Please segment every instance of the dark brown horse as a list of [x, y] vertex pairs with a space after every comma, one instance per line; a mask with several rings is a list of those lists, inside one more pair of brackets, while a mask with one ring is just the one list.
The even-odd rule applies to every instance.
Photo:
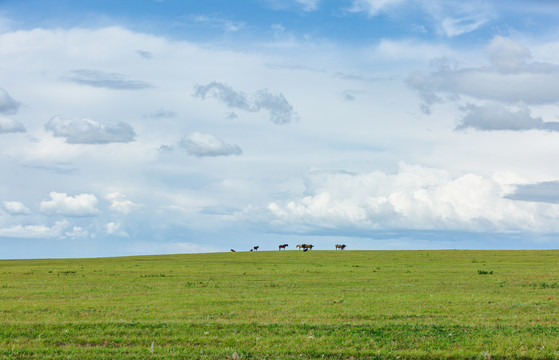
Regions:
[[337, 251], [338, 249], [343, 250], [346, 248], [346, 245], [344, 244], [341, 245], [337, 244], [335, 246]]
[[257, 251], [259, 248], [259, 246], [254, 246], [253, 249], [255, 251]]
[[229, 250], [232, 252], [237, 252], [233, 249]]
[[288, 246], [288, 244], [282, 244], [284, 245], [279, 245], [279, 250], [282, 250], [283, 248], [285, 251]]

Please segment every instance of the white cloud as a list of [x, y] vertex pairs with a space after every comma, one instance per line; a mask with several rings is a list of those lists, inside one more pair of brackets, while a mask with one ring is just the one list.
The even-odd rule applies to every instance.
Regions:
[[8, 213], [12, 214], [13, 215], [26, 215], [31, 213], [30, 211], [23, 203], [15, 201], [5, 201], [4, 203], [4, 207]]
[[442, 29], [445, 34], [450, 37], [456, 36], [471, 32], [476, 30], [487, 22], [487, 19], [479, 16], [471, 16], [473, 17], [453, 18], [446, 18], [442, 21], [441, 26]]
[[350, 12], [366, 12], [370, 17], [375, 16], [382, 12], [386, 10], [391, 9], [407, 1], [405, 0], [353, 0], [352, 7], [347, 10]]
[[493, 178], [486, 178], [470, 172], [456, 177], [443, 170], [401, 164], [397, 174], [387, 174], [379, 171], [357, 174], [342, 172], [313, 172], [307, 178], [305, 196], [291, 200], [270, 202], [265, 209], [250, 208], [237, 215], [246, 220], [252, 217], [269, 224], [277, 231], [296, 231], [304, 233], [344, 231], [349, 234], [377, 230], [441, 230], [491, 232], [529, 231], [538, 232], [559, 230], [559, 206], [515, 201], [505, 198], [505, 191], [509, 187], [503, 186]]
[[69, 226], [69, 222], [66, 220], [57, 221], [52, 227], [44, 225], [17, 225], [9, 227], [4, 228], [0, 227], [0, 237], [13, 238], [57, 238], [62, 236], [65, 229]]
[[203, 99], [210, 96], [224, 103], [229, 107], [236, 108], [251, 112], [257, 112], [261, 110], [267, 110], [270, 114], [270, 120], [276, 124], [284, 124], [289, 123], [295, 119], [295, 114], [292, 106], [285, 98], [282, 94], [273, 94], [265, 89], [259, 90], [249, 96], [242, 92], [234, 90], [233, 88], [225, 84], [215, 81], [205, 85], [200, 85], [196, 86], [196, 90], [194, 96]]
[[140, 90], [153, 87], [152, 85], [146, 82], [137, 80], [128, 80], [125, 75], [116, 73], [107, 73], [102, 71], [86, 69], [77, 69], [79, 70], [74, 70], [65, 78], [69, 81], [88, 86], [99, 88], [104, 88], [116, 90]]
[[105, 224], [105, 229], [107, 234], [112, 235], [123, 237], [129, 237], [129, 235], [127, 232], [120, 229], [121, 225], [118, 223], [112, 222]]
[[52, 191], [50, 194], [50, 200], [45, 200], [41, 202], [40, 207], [41, 211], [47, 214], [55, 214], [67, 216], [74, 216], [78, 217], [87, 216], [96, 216], [99, 212], [96, 207], [98, 200], [93, 194], [80, 194], [73, 197], [66, 194]]
[[191, 155], [201, 157], [229, 156], [232, 155], [241, 155], [242, 151], [239, 146], [225, 143], [220, 139], [212, 135], [195, 132], [181, 140], [180, 145], [182, 147]]
[[72, 239], [83, 238], [87, 238], [89, 235], [89, 231], [78, 226], [73, 226], [71, 230], [64, 232], [63, 237]]
[[141, 206], [129, 200], [127, 200], [125, 195], [121, 193], [117, 192], [106, 194], [105, 199], [110, 202], [109, 209], [113, 211], [118, 213], [127, 214]]
[[125, 143], [134, 141], [136, 134], [129, 124], [122, 122], [115, 125], [105, 125], [93, 120], [85, 119], [78, 121], [66, 119], [58, 115], [51, 118], [45, 125], [45, 129], [52, 131], [55, 137], [61, 137], [66, 138], [66, 142], [70, 144], [96, 144], [119, 143]]
[[530, 51], [522, 45], [508, 38], [500, 36], [495, 36], [486, 48], [487, 53], [493, 66], [499, 71], [507, 73], [518, 72], [516, 71], [523, 70], [527, 65], [527, 61], [531, 56]]
[[12, 114], [16, 113], [20, 105], [20, 103], [14, 100], [8, 93], [5, 89], [1, 88], [0, 89], [0, 113], [7, 114]]
[[25, 132], [26, 130], [24, 126], [21, 122], [14, 120], [13, 119], [0, 116], [0, 134], [5, 133]]
[[428, 74], [417, 72], [411, 74], [407, 80], [408, 86], [417, 91], [423, 101], [423, 108], [428, 112], [431, 105], [443, 101], [447, 98], [455, 99], [461, 96], [467, 96], [482, 100], [492, 100], [510, 103], [539, 104], [556, 104], [559, 91], [559, 65], [550, 63], [525, 63], [530, 54], [527, 49], [509, 39], [495, 37], [486, 50], [490, 58], [492, 66], [469, 68], [452, 67], [447, 60], [435, 62], [438, 67], [435, 71]]
[[494, 11], [491, 4], [484, 1], [474, 0], [466, 2], [458, 0], [439, 1], [419, 0], [418, 2], [420, 6], [431, 18], [439, 33], [448, 37], [455, 37], [477, 30], [495, 18]]
[[[418, 0], [353, 0], [352, 5], [347, 11], [352, 12], [365, 12], [369, 17], [373, 17], [383, 13], [410, 11], [421, 12], [426, 15], [422, 17], [428, 18], [439, 33], [448, 37], [453, 37], [474, 31], [481, 27], [494, 18], [493, 12], [489, 5], [484, 2], [475, 0], [467, 2], [454, 0], [440, 1]], [[413, 28], [425, 30], [425, 26], [415, 24]]]
[[194, 21], [199, 23], [203, 23], [208, 24], [215, 27], [219, 27], [228, 32], [236, 32], [241, 30], [246, 27], [246, 22], [237, 22], [227, 19], [202, 15], [194, 16]]
[[521, 107], [518, 111], [513, 111], [502, 105], [497, 103], [493, 103], [481, 106], [477, 106], [472, 104], [467, 105], [462, 109], [467, 112], [456, 129], [461, 130], [472, 128], [478, 130], [492, 131], [505, 130], [517, 131], [534, 130], [559, 131], [559, 122], [545, 122], [539, 117], [535, 118], [531, 116], [530, 111], [527, 107]]

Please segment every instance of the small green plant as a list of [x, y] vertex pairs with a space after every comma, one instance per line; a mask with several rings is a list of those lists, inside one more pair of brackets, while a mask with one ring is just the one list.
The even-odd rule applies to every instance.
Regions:
[[492, 275], [493, 273], [492, 269], [491, 271], [483, 270], [479, 270], [477, 271], [479, 275]]
[[145, 275], [140, 275], [141, 278], [153, 278], [162, 277], [166, 277], [166, 275], [164, 274], [149, 274]]
[[59, 270], [58, 275], [74, 275], [78, 272], [73, 270], [72, 270], [69, 270], [65, 271], [60, 271]]
[[539, 284], [539, 288], [543, 289], [547, 289], [549, 288], [554, 289], [559, 287], [559, 283], [555, 282], [551, 283], [542, 282]]

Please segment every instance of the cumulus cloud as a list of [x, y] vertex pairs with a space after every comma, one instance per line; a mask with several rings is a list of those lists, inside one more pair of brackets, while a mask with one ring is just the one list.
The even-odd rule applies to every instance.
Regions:
[[235, 108], [251, 112], [256, 112], [263, 110], [270, 112], [270, 120], [276, 124], [284, 124], [289, 123], [295, 119], [295, 113], [291, 105], [282, 94], [273, 94], [265, 89], [257, 91], [250, 96], [240, 91], [236, 91], [231, 87], [225, 84], [215, 81], [205, 85], [200, 85], [196, 86], [194, 96], [203, 99], [210, 97], [214, 98], [224, 103], [231, 108]]
[[117, 73], [107, 73], [102, 71], [86, 69], [78, 69], [70, 72], [70, 73], [66, 78], [66, 80], [83, 85], [99, 88], [104, 88], [116, 90], [140, 90], [153, 87], [154, 86], [144, 81], [134, 80], [128, 80], [125, 75]]
[[66, 119], [56, 115], [49, 120], [45, 125], [45, 129], [53, 132], [54, 136], [66, 138], [66, 142], [70, 144], [96, 144], [119, 143], [125, 143], [134, 141], [136, 135], [132, 127], [124, 121], [114, 125], [105, 125], [89, 119], [75, 120]]
[[105, 224], [105, 229], [107, 234], [116, 236], [125, 237], [129, 237], [129, 235], [127, 232], [120, 229], [121, 225], [118, 223], [112, 222]]
[[49, 193], [50, 199], [42, 201], [40, 205], [40, 209], [43, 213], [77, 217], [96, 216], [99, 212], [96, 208], [98, 200], [93, 194], [80, 194], [73, 197], [69, 196], [65, 193], [59, 193], [54, 191]]
[[13, 99], [4, 88], [0, 88], [0, 113], [5, 114], [12, 114], [16, 113], [20, 105], [20, 103]]
[[25, 132], [26, 130], [24, 126], [21, 122], [8, 118], [0, 116], [0, 134], [4, 133], [8, 133]]
[[89, 231], [79, 226], [73, 226], [71, 230], [65, 231], [61, 237], [64, 238], [76, 239], [79, 238], [85, 238], [89, 236]]
[[531, 56], [530, 52], [527, 48], [520, 44], [515, 42], [511, 39], [500, 36], [495, 36], [486, 48], [486, 52], [488, 55], [492, 65], [500, 72], [509, 73], [515, 72], [527, 67], [528, 60]]
[[467, 112], [456, 129], [461, 130], [468, 128], [472, 128], [478, 130], [489, 131], [508, 130], [513, 131], [536, 130], [559, 131], [559, 122], [545, 122], [539, 117], [532, 117], [528, 108], [522, 107], [516, 111], [512, 111], [500, 104], [495, 103], [479, 106], [469, 104], [462, 109]]
[[15, 201], [5, 201], [4, 203], [4, 207], [6, 211], [12, 215], [27, 215], [31, 213], [30, 211], [23, 203]]
[[116, 212], [123, 214], [127, 214], [137, 208], [141, 206], [141, 205], [135, 203], [129, 200], [127, 200], [125, 195], [121, 193], [117, 192], [106, 194], [105, 199], [110, 202], [109, 209]]
[[379, 171], [357, 174], [342, 172], [313, 172], [306, 178], [306, 190], [304, 196], [281, 202], [271, 202], [263, 209], [250, 208], [236, 215], [247, 219], [254, 218], [271, 225], [278, 231], [298, 231], [304, 233], [318, 233], [342, 231], [364, 232], [382, 230], [442, 230], [465, 231], [526, 231], [559, 230], [559, 206], [549, 205], [538, 207], [530, 203], [514, 201], [503, 196], [508, 184], [501, 184], [498, 178], [487, 178], [470, 172], [459, 176], [451, 176], [447, 171], [414, 165], [401, 164], [397, 174], [387, 174]]
[[69, 226], [69, 222], [66, 220], [57, 221], [53, 226], [42, 225], [17, 225], [9, 227], [0, 227], [0, 237], [9, 238], [57, 238], [63, 236], [63, 233], [68, 226]]
[[180, 146], [186, 150], [191, 155], [199, 157], [211, 157], [220, 156], [241, 155], [242, 151], [239, 146], [225, 143], [220, 139], [212, 135], [195, 132], [180, 141]]
[[509, 39], [497, 36], [493, 39], [486, 50], [490, 60], [490, 66], [471, 68], [460, 68], [445, 60], [433, 62], [437, 69], [430, 73], [416, 72], [411, 74], [407, 80], [408, 86], [417, 91], [423, 102], [422, 109], [428, 114], [431, 105], [450, 99], [455, 99], [461, 96], [469, 96], [477, 99], [499, 101], [507, 103], [542, 104], [553, 104], [557, 102], [557, 95], [559, 91], [559, 65], [548, 63], [527, 62], [530, 52], [521, 45]]

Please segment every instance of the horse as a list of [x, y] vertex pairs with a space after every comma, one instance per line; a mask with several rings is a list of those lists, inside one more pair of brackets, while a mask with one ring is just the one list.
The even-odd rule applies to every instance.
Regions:
[[288, 246], [288, 244], [282, 244], [284, 245], [279, 245], [279, 250], [284, 249], [285, 250]]
[[232, 252], [237, 252], [233, 249], [229, 250]]
[[304, 251], [312, 250], [313, 246], [312, 244], [302, 244], [301, 247]]
[[343, 250], [344, 250], [346, 246], [345, 244], [340, 245], [338, 244], [335, 245], [337, 251], [338, 249]]
[[259, 248], [259, 246], [254, 246], [253, 249], [255, 251], [257, 251]]
[[299, 244], [295, 246], [297, 247], [295, 248], [302, 249], [302, 245]]

